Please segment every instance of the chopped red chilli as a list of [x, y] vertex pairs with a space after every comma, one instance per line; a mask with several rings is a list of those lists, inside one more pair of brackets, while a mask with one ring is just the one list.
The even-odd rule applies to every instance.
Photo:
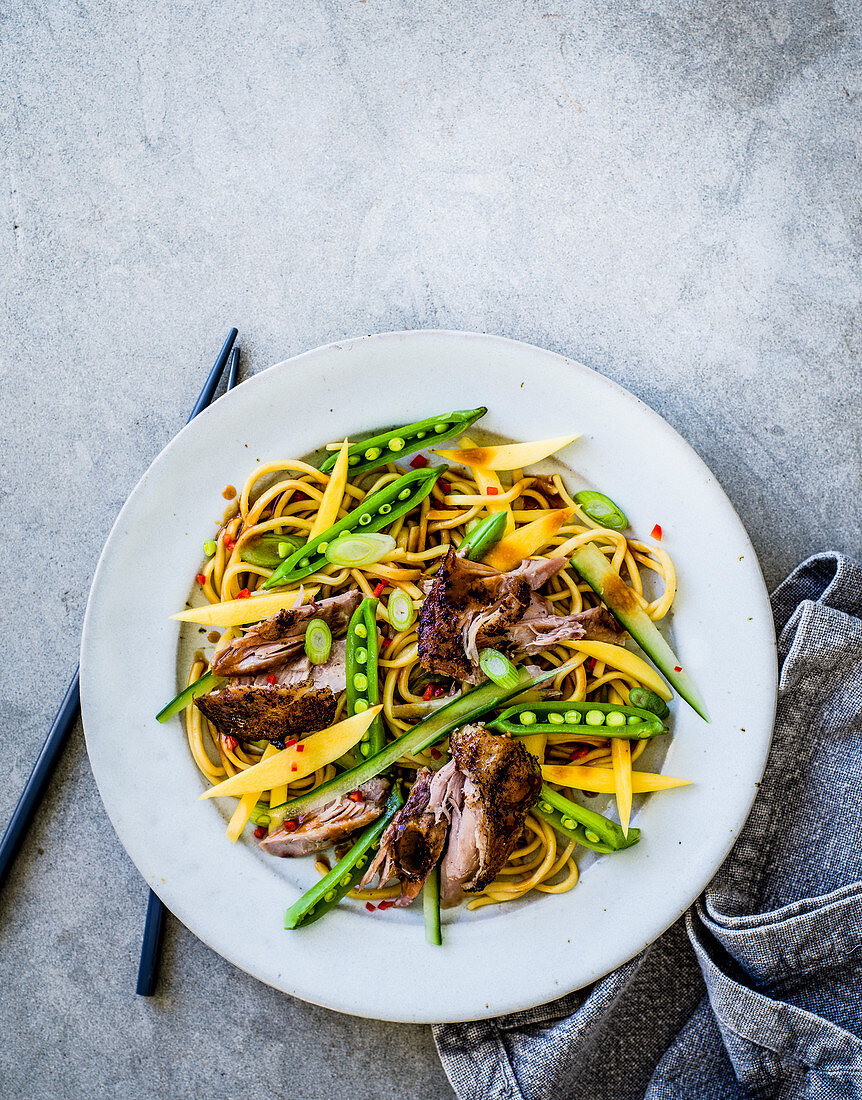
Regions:
[[303, 752], [305, 748], [305, 744], [300, 743], [296, 745], [296, 753]]
[[251, 594], [249, 588], [244, 588], [238, 592], [236, 598], [241, 599], [250, 598]]
[[446, 480], [441, 478], [437, 481], [437, 485], [440, 489], [443, 494], [447, 494], [451, 492], [451, 484]]
[[206, 576], [202, 573], [198, 573], [195, 578], [199, 585], [204, 585], [206, 582]]
[[235, 548], [236, 544], [235, 540], [226, 534], [225, 534], [223, 538], [223, 543], [226, 549], [231, 553]]
[[354, 802], [359, 803], [363, 803], [365, 800], [364, 795], [362, 791], [357, 789], [348, 794], [348, 799]]
[[375, 911], [375, 906], [370, 902], [366, 902], [366, 903], [365, 907], [367, 911], [371, 912]]
[[379, 598], [386, 586], [386, 583], [383, 581], [378, 582], [373, 591], [374, 598]]
[[238, 739], [231, 735], [227, 735], [224, 740], [225, 746], [229, 751], [235, 751], [238, 746]]
[[264, 838], [267, 834], [267, 829], [263, 826], [259, 826], [255, 828], [254, 833], [255, 838], [259, 840]]
[[285, 743], [285, 748], [289, 748], [297, 744], [297, 738], [292, 738]]
[[441, 751], [436, 748], [430, 748], [430, 754], [434, 760], [439, 759], [443, 756], [442, 755]]
[[408, 465], [415, 469], [428, 467], [429, 463], [427, 457], [421, 454], [416, 454]]
[[499, 494], [499, 489], [494, 486], [488, 486], [485, 491], [486, 495], [495, 496]]
[[298, 766], [296, 762], [295, 762], [291, 764], [291, 771], [296, 771], [298, 770]]
[[268, 684], [273, 685], [277, 683], [277, 678], [274, 674], [269, 674], [266, 678]]
[[394, 902], [390, 900], [383, 900], [378, 905], [378, 909], [384, 911], [393, 906]]
[[651, 536], [654, 540], [658, 541], [662, 541], [662, 528], [659, 524], [655, 524], [651, 532]]
[[428, 684], [424, 691], [422, 696], [423, 700], [427, 701], [431, 700], [434, 696], [434, 684]]
[[284, 822], [284, 829], [289, 832], [295, 831], [298, 827], [298, 820], [288, 820]]
[[590, 750], [585, 747], [580, 747], [572, 752], [570, 756], [570, 762], [580, 759], [588, 754]]
[[681, 666], [674, 666], [674, 672], [679, 673], [683, 671]]

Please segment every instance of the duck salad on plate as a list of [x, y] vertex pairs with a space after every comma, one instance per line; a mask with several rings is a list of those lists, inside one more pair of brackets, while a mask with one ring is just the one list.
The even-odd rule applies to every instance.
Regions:
[[[467, 909], [513, 901], [534, 892], [565, 893], [577, 884], [579, 848], [607, 856], [637, 844], [640, 834], [630, 823], [633, 795], [679, 787], [687, 781], [633, 767], [653, 737], [667, 735], [672, 688], [706, 719], [697, 689], [655, 624], [670, 611], [676, 589], [674, 568], [656, 524], [648, 544], [627, 534], [628, 520], [613, 500], [591, 489], [570, 494], [562, 475], [530, 472], [577, 436], [481, 447], [466, 433], [487, 410], [480, 408], [427, 419], [362, 440], [328, 445], [330, 455], [317, 465], [293, 459], [258, 466], [239, 492], [228, 486], [226, 517], [205, 549], [195, 586], [207, 601], [174, 616], [210, 632], [189, 669], [187, 686], [157, 716], [163, 722], [182, 712], [194, 762], [211, 785], [201, 797], [238, 798], [226, 834], [235, 843], [248, 825], [265, 853], [282, 858], [313, 857], [322, 879], [287, 910], [284, 927], [295, 929], [317, 920], [348, 895], [377, 912], [409, 905], [422, 895], [428, 940], [440, 944], [440, 909], [466, 902]], [[618, 822], [584, 805], [596, 793], [615, 796]], [[650, 574], [663, 589], [651, 599]], [[632, 638], [652, 663], [626, 646]], [[437, 445], [459, 435], [453, 449]]]

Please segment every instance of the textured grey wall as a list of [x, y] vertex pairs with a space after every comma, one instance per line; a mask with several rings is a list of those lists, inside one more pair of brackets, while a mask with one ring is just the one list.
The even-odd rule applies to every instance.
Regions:
[[[860, 553], [859, 286], [860, 5], [855, 1], [653, 2], [307, 0], [302, 4], [33, 3], [9, 0], [2, 9], [3, 251], [0, 583], [8, 643], [2, 664], [0, 824], [8, 817], [73, 668], [90, 577], [113, 516], [151, 458], [180, 426], [228, 326], [238, 325], [249, 371], [339, 336], [414, 327], [471, 328], [525, 339], [580, 359], [636, 392], [670, 421], [714, 469], [754, 538], [770, 586], [804, 555], [829, 546]], [[364, 1023], [283, 998], [236, 971], [172, 922], [160, 997], [147, 1003], [132, 993], [146, 893], [101, 810], [78, 729], [0, 905], [0, 1079], [9, 1097], [238, 1097], [262, 1090], [299, 1097], [450, 1096], [426, 1029]]]

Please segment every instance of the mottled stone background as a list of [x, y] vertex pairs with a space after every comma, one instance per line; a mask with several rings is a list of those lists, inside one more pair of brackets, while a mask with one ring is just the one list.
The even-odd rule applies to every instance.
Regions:
[[[79, 632], [92, 571], [115, 513], [153, 456], [179, 428], [228, 327], [238, 325], [249, 372], [337, 337], [391, 329], [446, 327], [501, 333], [574, 356], [633, 390], [668, 419], [715, 470], [753, 537], [770, 587], [800, 558], [827, 547], [860, 553], [859, 165], [861, 8], [857, 1], [473, 0], [305, 0], [300, 4], [7, 1], [0, 12], [3, 177], [0, 240], [3, 250], [0, 582], [6, 643], [2, 664], [0, 826], [8, 817], [76, 663]], [[171, 921], [159, 997], [148, 1002], [133, 995], [146, 892], [101, 809], [78, 728], [0, 904], [0, 1093], [9, 1098], [110, 1097], [449, 1097], [428, 1029], [363, 1022], [290, 1000], [238, 972]]]

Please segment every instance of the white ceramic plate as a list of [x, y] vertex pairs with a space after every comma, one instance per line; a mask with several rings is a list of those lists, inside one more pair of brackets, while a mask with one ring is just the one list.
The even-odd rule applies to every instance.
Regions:
[[[485, 1017], [537, 1005], [589, 983], [632, 957], [676, 920], [713, 876], [746, 819], [767, 756], [774, 714], [776, 675], [774, 636], [767, 595], [753, 549], [731, 505], [706, 466], [662, 419], [630, 394], [581, 364], [525, 344], [478, 334], [420, 331], [351, 339], [306, 353], [253, 377], [194, 420], [156, 459], [126, 503], [110, 535], [96, 572], [84, 626], [81, 661], [82, 704], [88, 750], [101, 795], [119, 837], [145, 879], [184, 925], [235, 965], [289, 994], [344, 1012], [394, 1021], [443, 1022]], [[643, 840], [632, 849], [596, 861], [573, 891], [470, 912], [463, 907], [445, 914], [443, 949], [424, 942], [421, 906], [370, 914], [351, 901], [303, 931], [283, 931], [282, 913], [317, 877], [310, 860], [277, 860], [260, 854], [252, 838], [231, 846], [224, 836], [226, 807], [197, 799], [204, 785], [190, 755], [179, 720], [162, 727], [152, 717], [178, 689], [178, 624], [168, 617], [183, 607], [221, 507], [223, 486], [241, 483], [257, 462], [298, 455], [353, 433], [486, 403], [486, 429], [520, 441], [581, 431], [584, 436], [561, 455], [581, 484], [590, 483], [620, 502], [642, 539], [659, 523], [680, 575], [672, 626], [679, 656], [702, 690], [713, 720], [709, 726], [678, 702], [664, 770], [693, 779], [695, 785], [649, 798], [636, 816]]]

